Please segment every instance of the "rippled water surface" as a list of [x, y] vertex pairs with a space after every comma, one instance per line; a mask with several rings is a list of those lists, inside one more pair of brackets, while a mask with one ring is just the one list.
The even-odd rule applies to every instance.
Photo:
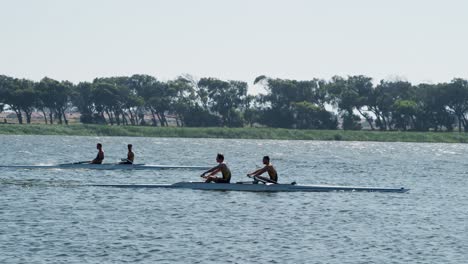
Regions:
[[96, 183], [171, 183], [179, 181], [199, 180], [200, 171], [169, 170], [153, 171], [33, 170], [16, 170], [0, 168], [0, 263], [465, 263], [468, 256], [468, 145], [446, 144], [294, 141], [93, 137], [25, 136], [0, 136], [1, 164], [52, 164], [91, 159], [96, 155], [95, 142], [103, 142], [107, 162], [113, 162], [126, 155], [126, 143], [133, 143], [138, 162], [150, 164], [181, 165], [214, 165], [216, 152], [223, 152], [233, 172], [233, 181], [247, 180], [243, 175], [261, 165], [261, 157], [268, 154], [277, 168], [282, 182], [296, 181], [301, 184], [355, 185], [411, 188], [410, 193], [262, 193], [161, 189], [122, 189], [87, 187], [82, 185]]

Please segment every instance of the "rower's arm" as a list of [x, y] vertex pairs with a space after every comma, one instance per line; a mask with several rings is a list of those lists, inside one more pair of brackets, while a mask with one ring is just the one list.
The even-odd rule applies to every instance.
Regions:
[[220, 169], [222, 168], [216, 168], [215, 170], [211, 172], [208, 176], [213, 176], [222, 170]]
[[248, 175], [254, 176], [258, 176], [266, 172], [268, 168], [266, 166], [253, 172]]
[[201, 176], [204, 176], [206, 174], [214, 171], [217, 170], [216, 173], [221, 169], [221, 164], [218, 165], [202, 173]]

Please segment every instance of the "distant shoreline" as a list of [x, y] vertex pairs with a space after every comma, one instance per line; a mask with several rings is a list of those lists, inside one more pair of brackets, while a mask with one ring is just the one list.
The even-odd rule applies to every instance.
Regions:
[[203, 128], [189, 127], [155, 127], [94, 125], [75, 124], [67, 126], [63, 125], [55, 125], [33, 124], [28, 125], [8, 124], [0, 124], [0, 135], [45, 135], [88, 136], [119, 136], [142, 137], [170, 137], [193, 138], [221, 138], [246, 139], [300, 140], [350, 141], [404, 142], [422, 142], [445, 143], [464, 143], [468, 142], [468, 133], [446, 132], [411, 132], [389, 131], [361, 131], [325, 130], [307, 130], [272, 128], [232, 128], [210, 127]]

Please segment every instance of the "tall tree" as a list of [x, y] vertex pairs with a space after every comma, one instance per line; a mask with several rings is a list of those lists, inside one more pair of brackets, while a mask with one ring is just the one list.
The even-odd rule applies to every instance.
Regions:
[[172, 94], [170, 110], [175, 114], [176, 126], [184, 126], [186, 125], [184, 112], [185, 113], [190, 110], [196, 102], [195, 83], [190, 79], [181, 76], [174, 80], [166, 82]]
[[95, 108], [93, 92], [93, 84], [88, 82], [81, 82], [74, 87], [71, 94], [71, 98], [73, 105], [77, 108], [81, 115], [79, 120], [83, 123], [100, 123], [98, 115], [95, 115]]
[[162, 126], [166, 125], [167, 121], [165, 117], [165, 113], [169, 108], [170, 103], [171, 99], [167, 93], [167, 85], [164, 83], [159, 81], [154, 77], [147, 75], [132, 75], [128, 81], [130, 90], [140, 97], [144, 103], [144, 107], [149, 110], [152, 116], [152, 125], [156, 126], [158, 120]]
[[332, 96], [332, 102], [338, 106], [343, 118], [343, 128], [355, 129], [360, 127], [360, 118], [356, 118], [354, 111], [359, 113], [367, 122], [372, 130], [374, 130], [374, 119], [368, 110], [369, 98], [373, 91], [372, 78], [360, 75], [356, 76], [350, 76], [346, 79], [338, 76], [334, 76], [327, 86], [329, 91]]
[[4, 103], [3, 104], [6, 102], [6, 98], [7, 94], [10, 90], [14, 89], [14, 79], [15, 78], [4, 75], [0, 75], [0, 103]]
[[291, 105], [293, 105], [295, 120], [295, 128], [304, 129], [336, 129], [338, 124], [336, 117], [331, 113], [325, 110], [325, 109], [307, 101], [302, 102], [295, 102]]
[[430, 127], [437, 131], [444, 129], [448, 131], [453, 131], [453, 127], [455, 122], [455, 116], [447, 109], [448, 97], [445, 91], [445, 84], [421, 84], [416, 87], [412, 96], [414, 101], [418, 102], [420, 116], [417, 116], [416, 129], [422, 131], [427, 131]]
[[19, 124], [23, 124], [23, 112], [25, 112], [27, 124], [31, 122], [31, 115], [34, 108], [35, 102], [35, 97], [34, 82], [24, 79], [15, 79], [7, 76], [1, 75], [0, 78], [0, 93], [2, 98], [3, 104], [8, 105], [9, 109], [15, 112]]
[[217, 113], [221, 118], [223, 126], [234, 127], [243, 126], [243, 121], [240, 113], [240, 109], [245, 106], [247, 91], [247, 83], [238, 81], [224, 81], [213, 78], [203, 78], [198, 82], [198, 86], [202, 94], [207, 94], [207, 99], [206, 104], [211, 112]]
[[38, 97], [41, 102], [39, 105], [41, 107], [41, 111], [45, 114], [46, 107], [49, 111], [49, 123], [53, 125], [54, 119], [58, 121], [59, 125], [63, 123], [68, 124], [68, 121], [65, 112], [70, 106], [71, 101], [70, 100], [72, 93], [73, 89], [73, 85], [71, 82], [65, 81], [60, 82], [56, 80], [46, 77], [44, 77], [36, 86]]
[[392, 115], [393, 107], [395, 103], [398, 99], [405, 99], [409, 98], [409, 94], [411, 86], [411, 83], [402, 81], [395, 81], [391, 82], [382, 80], [379, 85], [376, 86], [372, 93], [369, 97], [368, 106], [369, 110], [376, 116], [376, 125], [382, 130], [388, 130], [392, 129], [394, 124], [394, 120], [392, 120]]
[[[308, 81], [303, 81], [276, 79], [272, 79], [265, 76], [260, 76], [255, 79], [254, 84], [262, 84], [266, 90], [266, 94], [261, 94], [258, 99], [262, 102], [263, 114], [261, 120], [262, 123], [268, 126], [276, 127], [291, 128], [301, 126], [302, 120], [297, 119], [298, 115], [298, 106], [302, 110], [306, 109], [311, 110], [310, 105], [311, 104], [319, 108], [321, 111], [325, 111], [325, 104], [329, 103], [331, 99], [327, 91], [324, 80], [315, 79]], [[314, 115], [315, 118], [329, 118], [322, 115]], [[327, 120], [320, 120], [319, 122], [327, 123]], [[302, 103], [307, 101], [309, 104]]]
[[466, 114], [468, 110], [468, 81], [460, 78], [455, 78], [449, 84], [444, 85], [446, 105], [447, 109], [451, 112], [457, 117], [459, 132], [461, 132], [463, 127], [466, 133], [468, 130], [468, 123]]
[[15, 79], [16, 84], [17, 88], [15, 92], [15, 96], [20, 100], [17, 106], [25, 113], [27, 125], [31, 123], [31, 118], [34, 108], [36, 104], [37, 96], [36, 92], [34, 88], [34, 82], [30, 80], [22, 79]]

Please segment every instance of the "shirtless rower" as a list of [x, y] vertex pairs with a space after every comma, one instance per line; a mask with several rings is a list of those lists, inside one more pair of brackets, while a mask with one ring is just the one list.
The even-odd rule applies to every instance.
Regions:
[[126, 159], [122, 159], [122, 161], [118, 163], [120, 164], [133, 164], [135, 155], [134, 154], [132, 151], [132, 144], [128, 144], [128, 150], [127, 157]]
[[102, 164], [102, 162], [104, 159], [104, 153], [102, 149], [102, 145], [101, 143], [97, 143], [97, 144], [96, 148], [98, 149], [98, 153], [95, 159], [94, 159], [89, 163], [94, 164]]
[[[208, 183], [212, 182], [219, 183], [230, 183], [231, 176], [231, 172], [227, 166], [224, 162], [224, 155], [222, 154], [217, 154], [216, 160], [218, 163], [218, 165], [212, 168], [201, 174], [201, 177], [205, 178], [207, 180], [204, 182]], [[218, 172], [222, 172], [222, 177], [219, 177], [215, 176]], [[210, 174], [206, 176], [207, 173], [211, 173]]]
[[[255, 171], [251, 173], [247, 174], [247, 176], [255, 177], [259, 179], [267, 182], [276, 183], [278, 182], [278, 175], [276, 170], [270, 162], [270, 160], [269, 156], [264, 156], [263, 159], [263, 164], [266, 165], [262, 168]], [[264, 173], [268, 171], [269, 178], [264, 177], [259, 175]]]

